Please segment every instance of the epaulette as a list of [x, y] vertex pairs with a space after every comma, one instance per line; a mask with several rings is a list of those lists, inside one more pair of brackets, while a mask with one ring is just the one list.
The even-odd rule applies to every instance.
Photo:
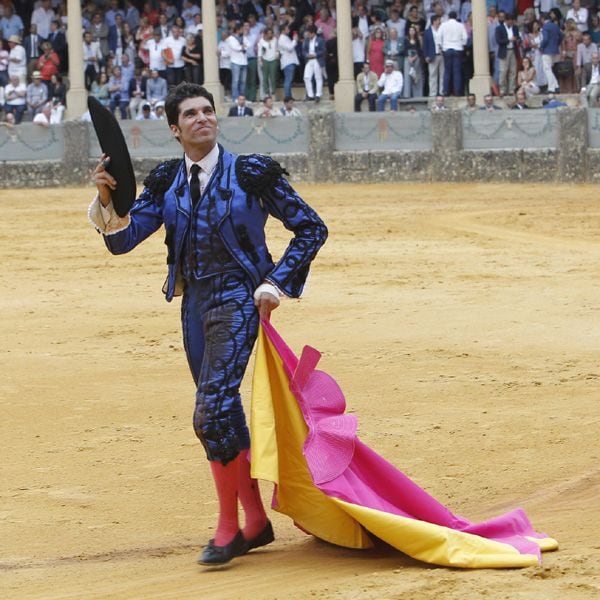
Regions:
[[260, 154], [250, 154], [248, 155], [242, 155], [237, 158], [235, 168], [238, 181], [241, 187], [248, 193], [260, 195], [261, 191], [272, 185], [283, 175], [290, 175], [276, 160], [268, 156]]
[[143, 181], [144, 186], [150, 190], [156, 196], [161, 197], [170, 187], [174, 179], [181, 164], [181, 158], [173, 159], [161, 163], [156, 166]]

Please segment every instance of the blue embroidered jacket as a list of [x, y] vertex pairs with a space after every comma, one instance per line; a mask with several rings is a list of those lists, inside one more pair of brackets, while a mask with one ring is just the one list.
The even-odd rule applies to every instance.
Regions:
[[[308, 273], [310, 264], [327, 237], [327, 228], [315, 211], [302, 200], [283, 176], [285, 172], [275, 160], [263, 155], [236, 156], [220, 147], [219, 161], [204, 192], [213, 196], [216, 201], [221, 239], [234, 258], [257, 287], [267, 278], [289, 297], [297, 297], [301, 295]], [[168, 301], [182, 292], [176, 286], [186, 236], [190, 235], [191, 203], [184, 159], [176, 159], [159, 164], [144, 181], [145, 187], [130, 211], [131, 224], [123, 231], [103, 236], [107, 247], [114, 254], [127, 253], [163, 225], [166, 231], [168, 275], [163, 290]], [[294, 235], [279, 261], [275, 264], [267, 248], [264, 227], [269, 214], [279, 219]]]

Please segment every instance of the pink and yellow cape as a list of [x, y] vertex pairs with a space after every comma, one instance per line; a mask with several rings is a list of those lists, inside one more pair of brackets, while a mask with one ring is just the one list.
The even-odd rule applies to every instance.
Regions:
[[306, 346], [298, 360], [269, 322], [263, 322], [259, 335], [253, 383], [251, 422], [252, 477], [274, 482], [273, 508], [292, 518], [301, 529], [327, 542], [350, 548], [368, 548], [373, 546], [370, 533], [415, 559], [438, 565], [469, 568], [525, 567], [540, 564], [542, 551], [557, 550], [557, 541], [534, 530], [523, 510], [519, 508], [481, 523], [474, 523], [454, 514], [358, 439], [356, 416], [344, 414], [346, 408], [343, 393], [333, 378], [315, 368], [321, 356], [316, 349]]

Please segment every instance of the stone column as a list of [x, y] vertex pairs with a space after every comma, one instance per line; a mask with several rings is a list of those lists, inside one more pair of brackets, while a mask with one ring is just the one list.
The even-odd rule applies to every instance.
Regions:
[[470, 92], [475, 94], [477, 98], [477, 102], [481, 104], [483, 101], [483, 96], [490, 93], [491, 80], [489, 66], [488, 35], [488, 28], [486, 6], [486, 0], [472, 0], [473, 43], [474, 75], [469, 85]]
[[217, 50], [217, 36], [216, 9], [215, 0], [202, 0], [203, 46], [204, 86], [214, 97], [215, 105], [218, 113], [222, 111], [223, 95], [223, 90], [219, 78], [219, 72]]
[[69, 81], [70, 85], [67, 95], [67, 102], [66, 119], [79, 119], [87, 110], [87, 92], [84, 85], [83, 42], [82, 35], [83, 37], [81, 10], [80, 0], [68, 0], [67, 4], [68, 24], [67, 34], [69, 65]]
[[352, 52], [351, 15], [351, 7], [350, 0], [338, 0], [336, 4], [337, 28], [337, 42], [339, 79], [335, 86], [335, 107], [337, 112], [353, 112], [354, 106], [355, 85]]

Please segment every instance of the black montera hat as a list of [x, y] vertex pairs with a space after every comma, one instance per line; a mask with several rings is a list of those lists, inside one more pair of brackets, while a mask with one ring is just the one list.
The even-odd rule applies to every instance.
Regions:
[[136, 196], [136, 186], [135, 175], [126, 143], [120, 127], [113, 114], [106, 108], [93, 96], [88, 96], [88, 107], [97, 137], [103, 152], [111, 159], [106, 169], [117, 182], [116, 189], [111, 191], [112, 200], [115, 211], [120, 217], [124, 217], [130, 210]]

